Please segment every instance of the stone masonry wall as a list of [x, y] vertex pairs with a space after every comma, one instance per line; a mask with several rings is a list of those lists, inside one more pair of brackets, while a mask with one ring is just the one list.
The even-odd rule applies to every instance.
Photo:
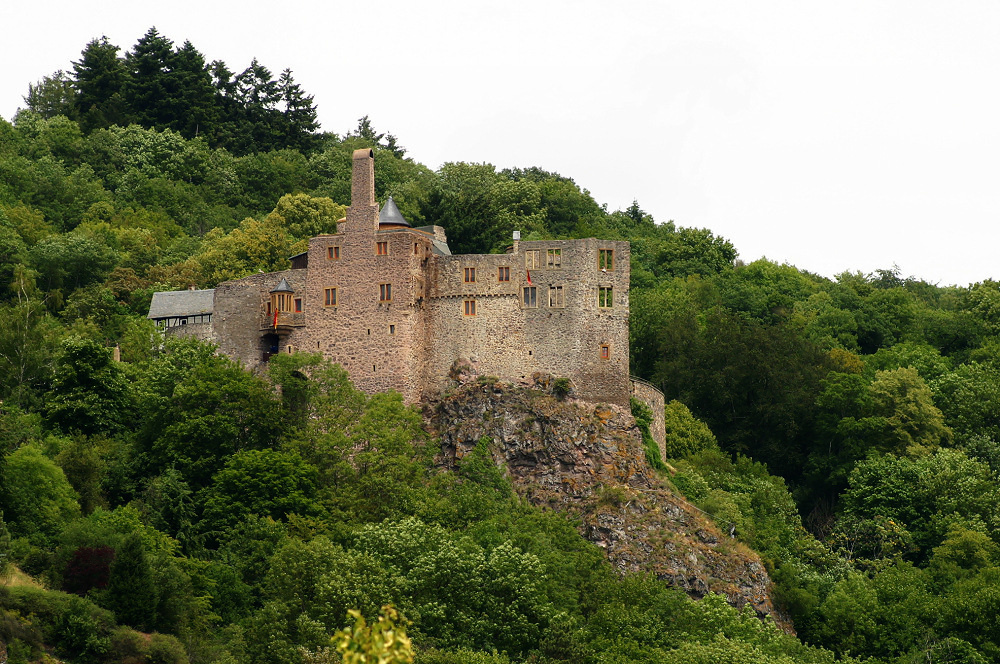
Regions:
[[[213, 329], [221, 351], [251, 367], [260, 366], [271, 343], [279, 348], [317, 352], [346, 368], [357, 388], [369, 393], [396, 389], [410, 404], [449, 385], [449, 372], [456, 360], [472, 361], [478, 373], [513, 381], [530, 380], [535, 372], [570, 378], [578, 398], [627, 406], [630, 398], [628, 329], [629, 243], [591, 239], [515, 242], [511, 253], [492, 255], [443, 255], [433, 253], [432, 240], [444, 241], [443, 230], [378, 225], [379, 206], [375, 200], [372, 151], [360, 149], [353, 154], [352, 203], [337, 233], [310, 239], [306, 268], [253, 276], [222, 284], [216, 289]], [[271, 291], [284, 276], [302, 302], [303, 312], [282, 317], [274, 331], [263, 319]], [[535, 288], [535, 306], [524, 306], [524, 287]]]
[[[284, 277], [298, 297], [305, 284], [306, 270], [287, 270], [281, 272], [256, 274], [240, 279], [220, 284], [215, 288], [212, 324], [215, 338], [221, 352], [241, 362], [249, 368], [256, 368], [262, 362], [264, 350], [262, 336], [267, 333], [266, 306], [270, 298], [270, 293]], [[282, 329], [279, 338], [279, 348], [284, 349], [290, 342], [288, 329]]]
[[[628, 315], [629, 243], [589, 239], [583, 240], [518, 242], [509, 254], [434, 256], [430, 296], [432, 330], [430, 387], [440, 389], [447, 383], [447, 373], [455, 359], [470, 359], [478, 373], [515, 381], [529, 379], [535, 371], [571, 378], [578, 397], [592, 401], [606, 401], [627, 406], [630, 393], [628, 378]], [[602, 272], [598, 265], [600, 249], [613, 251], [613, 268]], [[612, 287], [613, 307], [599, 307], [599, 287]], [[536, 307], [524, 307], [524, 287], [535, 288]], [[562, 302], [549, 300], [552, 286], [561, 288]], [[558, 251], [558, 265], [548, 265], [548, 251]], [[466, 268], [476, 269], [476, 282], [466, 282]], [[509, 268], [509, 281], [499, 281], [499, 269]], [[475, 301], [475, 315], [467, 315], [466, 301]], [[606, 345], [608, 357], [601, 356]]]
[[665, 438], [665, 397], [659, 389], [646, 381], [632, 376], [630, 380], [632, 397], [646, 404], [652, 411], [653, 419], [650, 425], [650, 433], [659, 446], [662, 459], [666, 459]]

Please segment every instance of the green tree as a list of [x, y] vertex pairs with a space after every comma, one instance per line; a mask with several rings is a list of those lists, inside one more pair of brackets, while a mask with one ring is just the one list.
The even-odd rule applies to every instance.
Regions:
[[206, 497], [204, 518], [208, 527], [220, 530], [233, 527], [248, 515], [258, 515], [280, 520], [292, 514], [308, 515], [317, 511], [315, 500], [317, 471], [315, 467], [305, 462], [295, 453], [266, 450], [242, 450], [227, 459], [224, 467], [213, 478]]
[[126, 124], [129, 116], [124, 95], [128, 72], [123, 61], [118, 57], [119, 47], [110, 43], [106, 37], [90, 41], [81, 54], [81, 59], [73, 64], [73, 69], [76, 89], [75, 108], [83, 129], [88, 132], [115, 124]]
[[137, 535], [132, 535], [125, 538], [116, 551], [114, 560], [111, 565], [110, 574], [106, 595], [107, 605], [115, 614], [118, 621], [142, 631], [151, 630], [156, 622], [156, 609], [158, 601], [158, 590], [150, 564], [141, 537]]
[[76, 494], [63, 472], [54, 462], [44, 455], [39, 446], [33, 444], [21, 447], [5, 457], [4, 461], [2, 490], [2, 508], [12, 533], [16, 537], [37, 535], [45, 539], [55, 537], [70, 520], [80, 515], [80, 509]]
[[68, 432], [74, 431], [89, 435], [98, 433], [111, 434], [124, 430], [126, 423], [132, 420], [133, 410], [132, 401], [127, 381], [118, 364], [113, 361], [110, 350], [94, 341], [78, 337], [69, 337], [63, 343], [46, 409], [47, 420]]
[[28, 109], [45, 118], [50, 118], [61, 115], [72, 119], [76, 118], [76, 92], [72, 78], [65, 71], [59, 70], [50, 75], [42, 78], [39, 82], [29, 85], [28, 93], [23, 97]]
[[405, 622], [391, 606], [382, 607], [377, 623], [369, 626], [359, 611], [351, 609], [348, 613], [348, 618], [354, 618], [354, 625], [337, 632], [332, 639], [343, 658], [344, 664], [365, 664], [369, 662], [378, 662], [382, 664], [406, 664], [414, 662], [414, 651], [404, 626]]

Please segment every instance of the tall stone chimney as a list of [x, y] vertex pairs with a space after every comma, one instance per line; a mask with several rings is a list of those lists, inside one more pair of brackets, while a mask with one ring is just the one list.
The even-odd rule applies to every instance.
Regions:
[[378, 206], [375, 199], [374, 174], [374, 154], [372, 149], [358, 149], [353, 152], [351, 195], [351, 204], [347, 211], [347, 225], [350, 230], [369, 229], [373, 232], [377, 231], [378, 223]]

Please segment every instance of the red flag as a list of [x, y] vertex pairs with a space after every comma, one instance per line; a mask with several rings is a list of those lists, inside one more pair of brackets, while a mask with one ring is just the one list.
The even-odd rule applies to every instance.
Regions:
[[277, 307], [274, 312], [273, 325], [273, 326], [276, 331], [278, 324], [278, 313]]
[[529, 285], [532, 284], [530, 276], [530, 270], [526, 270], [527, 278], [527, 282]]

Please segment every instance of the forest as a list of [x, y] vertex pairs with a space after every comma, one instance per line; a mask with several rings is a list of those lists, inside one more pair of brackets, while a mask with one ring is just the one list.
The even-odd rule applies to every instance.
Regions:
[[[9, 662], [286, 664], [366, 661], [352, 650], [367, 639], [417, 664], [758, 662], [1000, 662], [1000, 297], [1000, 282], [946, 288], [888, 269], [827, 278], [765, 259], [744, 263], [732, 243], [709, 231], [654, 219], [638, 204], [611, 212], [571, 178], [533, 166], [499, 170], [488, 163], [451, 162], [431, 171], [365, 118], [343, 134], [319, 131], [313, 101], [286, 70], [277, 79], [257, 60], [239, 74], [151, 30], [127, 52], [101, 38], [89, 43], [73, 66], [28, 86], [24, 109], [0, 124], [0, 456], [0, 639]], [[774, 599], [794, 622], [794, 636], [713, 594], [697, 601], [649, 576], [616, 572], [567, 515], [529, 504], [484, 451], [443, 470], [419, 413], [394, 394], [364, 395], [351, 386], [343, 370], [309, 355], [276, 356], [265, 375], [253, 374], [197, 341], [163, 340], [146, 316], [153, 291], [213, 286], [254, 272], [283, 270], [309, 237], [331, 230], [349, 202], [351, 152], [374, 147], [377, 198], [392, 196], [411, 223], [443, 225], [454, 253], [501, 252], [514, 229], [527, 239], [598, 237], [631, 242], [631, 371], [666, 394], [667, 459], [652, 459], [665, 482], [758, 553], [774, 583]]]

